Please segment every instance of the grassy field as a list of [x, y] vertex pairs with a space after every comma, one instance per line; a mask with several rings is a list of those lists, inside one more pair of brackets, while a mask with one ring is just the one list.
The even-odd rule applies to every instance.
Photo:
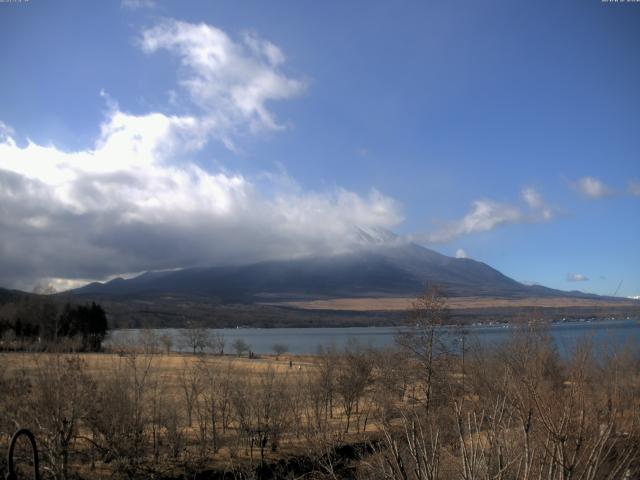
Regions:
[[[277, 361], [274, 355], [262, 355], [258, 358], [252, 359], [228, 355], [224, 356], [196, 355], [177, 353], [170, 354], [140, 355], [135, 359], [137, 363], [150, 361], [156, 373], [161, 374], [166, 380], [171, 380], [177, 377], [181, 371], [202, 363], [211, 368], [221, 368], [226, 367], [230, 364], [248, 374], [257, 374], [272, 369], [279, 373], [293, 374], [315, 368], [316, 364], [313, 356], [303, 356], [281, 355]], [[50, 362], [52, 358], [65, 358], [79, 355], [86, 364], [86, 372], [91, 375], [98, 376], [111, 372], [130, 357], [114, 353], [94, 353], [72, 354], [16, 352], [0, 353], [5, 374], [11, 374], [20, 371], [28, 372], [33, 371]], [[293, 361], [295, 368], [289, 368], [289, 360]]]
[[[574, 298], [567, 297], [547, 298], [533, 297], [512, 299], [508, 298], [486, 297], [452, 297], [447, 299], [447, 304], [449, 308], [457, 310], [495, 308], [522, 308], [526, 307], [549, 308], [589, 307], [600, 308], [627, 306], [638, 306], [639, 302], [630, 299], [610, 300]], [[411, 297], [391, 297], [387, 298], [344, 298], [324, 300], [299, 301], [287, 302], [279, 304], [306, 310], [327, 310], [364, 312], [369, 311], [400, 311], [407, 310], [415, 299]]]

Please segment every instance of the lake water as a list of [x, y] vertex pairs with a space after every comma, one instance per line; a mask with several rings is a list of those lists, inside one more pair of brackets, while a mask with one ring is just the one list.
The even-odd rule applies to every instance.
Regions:
[[[399, 327], [352, 327], [350, 328], [270, 328], [209, 329], [210, 332], [223, 335], [226, 341], [226, 351], [232, 353], [232, 345], [235, 340], [242, 339], [250, 345], [252, 351], [259, 354], [273, 353], [273, 344], [285, 344], [291, 354], [316, 354], [319, 346], [335, 345], [339, 349], [344, 348], [349, 341], [356, 341], [361, 345], [381, 348], [393, 346]], [[596, 348], [622, 347], [635, 342], [635, 348], [640, 348], [640, 320], [613, 320], [558, 323], [550, 326], [549, 331], [561, 354], [565, 355], [573, 350], [579, 341], [590, 338]], [[476, 341], [485, 345], [498, 344], [508, 339], [516, 328], [499, 326], [470, 326], [465, 328], [468, 345]], [[140, 330], [113, 330], [106, 344], [120, 342], [126, 339], [137, 343], [141, 341]], [[158, 329], [153, 331], [158, 335], [167, 334], [173, 338], [173, 350], [189, 351], [182, 341], [181, 329]], [[455, 345], [461, 337], [460, 331], [451, 327], [443, 327], [444, 336], [450, 345]]]

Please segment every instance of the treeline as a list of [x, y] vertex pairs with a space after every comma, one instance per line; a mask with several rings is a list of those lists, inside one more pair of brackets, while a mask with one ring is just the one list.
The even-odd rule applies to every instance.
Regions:
[[103, 308], [94, 302], [88, 305], [67, 303], [62, 304], [51, 298], [42, 296], [26, 296], [0, 306], [0, 348], [4, 350], [19, 350], [30, 349], [41, 350], [51, 347], [59, 349], [70, 349], [78, 351], [99, 351], [108, 330], [108, 324], [106, 314]]

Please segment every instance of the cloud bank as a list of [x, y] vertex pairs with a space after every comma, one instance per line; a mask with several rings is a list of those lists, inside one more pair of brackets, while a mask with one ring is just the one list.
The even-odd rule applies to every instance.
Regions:
[[187, 155], [200, 150], [213, 138], [231, 145], [233, 136], [283, 128], [268, 109], [267, 102], [291, 98], [305, 90], [303, 83], [278, 72], [285, 59], [279, 47], [250, 33], [235, 43], [225, 32], [209, 25], [168, 20], [142, 33], [140, 46], [150, 53], [165, 49], [181, 58], [180, 82], [194, 104], [190, 115], [170, 115], [153, 111], [140, 116], [127, 113], [113, 103], [101, 126], [99, 136], [90, 148], [70, 152], [29, 141], [19, 146], [10, 127], [0, 124], [0, 286], [31, 288], [34, 284], [51, 282], [60, 286], [73, 286], [85, 280], [102, 279], [128, 272], [204, 265], [237, 263], [346, 251], [358, 240], [353, 225], [374, 229], [392, 228], [403, 219], [397, 202], [374, 189], [364, 195], [338, 188], [321, 192], [303, 192], [281, 173], [265, 175], [257, 181], [238, 172], [211, 172], [184, 160]]
[[400, 208], [394, 200], [375, 190], [364, 196], [342, 189], [316, 193], [282, 188], [276, 177], [271, 180], [277, 193], [270, 195], [263, 194], [252, 180], [238, 173], [210, 173], [193, 164], [175, 164], [167, 161], [194, 146], [189, 118], [169, 117], [157, 113], [139, 117], [119, 112], [113, 113], [102, 126], [102, 134], [92, 149], [66, 153], [54, 147], [30, 143], [20, 148], [10, 136], [0, 143], [0, 270], [3, 274], [2, 284], [23, 287], [43, 278], [66, 279], [100, 279], [119, 273], [200, 265], [244, 262], [341, 251], [349, 248], [354, 224], [375, 228], [390, 228], [402, 220]]

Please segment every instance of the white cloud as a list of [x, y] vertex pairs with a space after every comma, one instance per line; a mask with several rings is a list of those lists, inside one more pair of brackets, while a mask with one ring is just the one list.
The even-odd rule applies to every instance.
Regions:
[[555, 217], [557, 213], [555, 209], [549, 206], [537, 189], [533, 187], [524, 187], [521, 192], [522, 197], [529, 208], [535, 212], [533, 215], [529, 214], [529, 221], [548, 221]]
[[628, 185], [628, 190], [631, 195], [636, 196], [640, 196], [640, 181], [635, 180], [631, 180]]
[[611, 195], [615, 192], [601, 181], [601, 180], [591, 176], [587, 176], [579, 179], [575, 184], [576, 189], [584, 196], [591, 199], [600, 199]]
[[244, 43], [253, 53], [257, 57], [266, 59], [270, 65], [275, 67], [284, 63], [286, 59], [284, 54], [279, 47], [268, 41], [260, 38], [255, 32], [244, 32], [242, 35], [242, 39]]
[[529, 207], [535, 209], [540, 208], [544, 206], [544, 202], [541, 195], [535, 188], [531, 187], [527, 187], [522, 190], [522, 196], [525, 201]]
[[219, 138], [230, 148], [234, 149], [233, 136], [246, 128], [253, 132], [264, 130], [281, 130], [285, 126], [278, 122], [267, 106], [269, 101], [293, 98], [301, 94], [307, 88], [304, 81], [286, 75], [280, 70], [286, 59], [279, 47], [253, 33], [244, 33], [239, 42], [232, 39], [222, 30], [203, 23], [195, 24], [173, 20], [167, 20], [141, 33], [140, 45], [144, 52], [151, 53], [164, 49], [178, 56], [181, 62], [180, 83], [193, 103], [201, 110], [200, 122], [203, 128]]
[[464, 249], [458, 248], [460, 249], [457, 249], [455, 254], [455, 258], [468, 258], [466, 251]]
[[532, 187], [526, 187], [521, 192], [522, 198], [527, 205], [528, 210], [524, 210], [520, 207], [487, 199], [476, 200], [472, 202], [471, 211], [462, 218], [458, 220], [448, 222], [435, 231], [423, 236], [420, 240], [429, 243], [447, 243], [461, 236], [476, 233], [489, 231], [501, 225], [546, 222], [555, 218], [557, 212], [547, 204], [540, 193]]
[[472, 210], [460, 220], [450, 222], [443, 227], [427, 236], [429, 242], [434, 243], [443, 243], [448, 242], [462, 235], [491, 230], [497, 226], [502, 224], [517, 223], [523, 220], [523, 215], [521, 211], [514, 207], [489, 200], [477, 200], [472, 203]]
[[23, 148], [18, 147], [12, 137], [7, 137], [0, 145], [0, 167], [59, 188], [76, 179], [80, 173], [100, 175], [126, 170], [143, 170], [171, 158], [175, 153], [200, 148], [205, 141], [194, 118], [169, 116], [159, 113], [153, 113], [141, 116], [130, 115], [119, 111], [113, 111], [101, 126], [101, 132], [93, 149], [70, 153], [59, 150], [52, 146], [43, 146], [30, 142]]
[[121, 0], [121, 6], [125, 8], [133, 9], [152, 8], [156, 8], [156, 2], [153, 0]]
[[5, 141], [12, 135], [14, 135], [14, 130], [8, 125], [1, 121], [0, 122], [0, 141]]
[[116, 110], [109, 113], [92, 148], [71, 152], [30, 142], [19, 147], [10, 135], [0, 141], [0, 269], [4, 285], [29, 289], [38, 279], [58, 287], [90, 279], [102, 279], [127, 272], [215, 264], [252, 262], [272, 258], [287, 258], [312, 254], [328, 254], [348, 250], [354, 243], [353, 226], [388, 229], [401, 221], [400, 208], [394, 200], [375, 190], [364, 196], [340, 188], [325, 192], [304, 192], [281, 181], [282, 173], [263, 177], [258, 184], [240, 173], [208, 172], [194, 164], [181, 161], [185, 153], [202, 148], [204, 135], [193, 117], [154, 113], [138, 116]]
[[569, 282], [579, 282], [588, 281], [589, 279], [587, 276], [579, 273], [568, 273], [566, 279]]

